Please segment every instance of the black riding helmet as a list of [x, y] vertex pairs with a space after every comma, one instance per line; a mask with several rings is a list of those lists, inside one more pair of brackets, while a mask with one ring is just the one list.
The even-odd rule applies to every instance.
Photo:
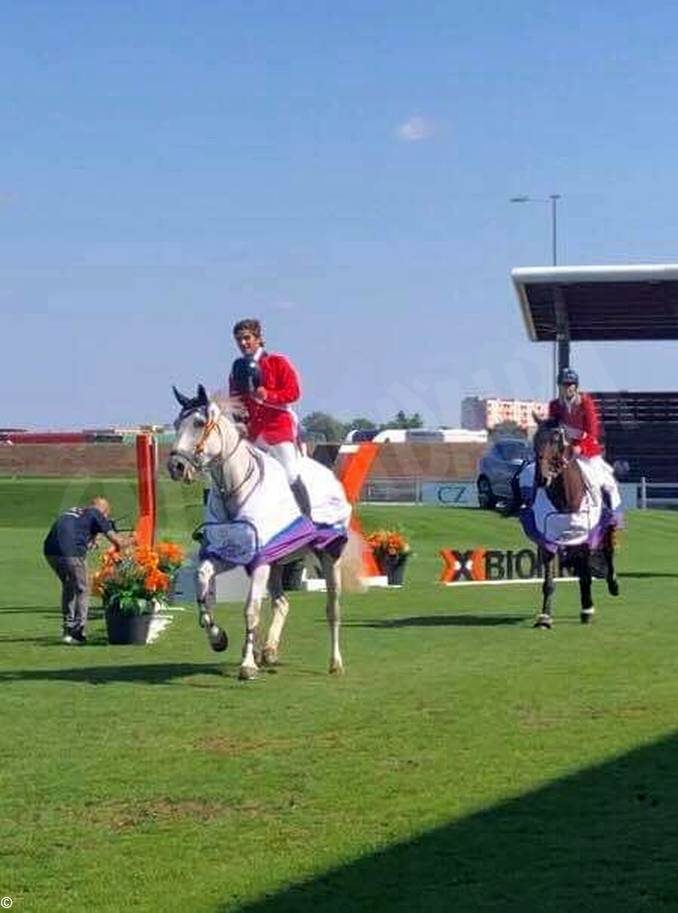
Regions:
[[579, 385], [579, 378], [577, 372], [573, 369], [569, 367], [564, 367], [559, 370], [557, 378], [558, 385], [565, 384], [572, 384]]

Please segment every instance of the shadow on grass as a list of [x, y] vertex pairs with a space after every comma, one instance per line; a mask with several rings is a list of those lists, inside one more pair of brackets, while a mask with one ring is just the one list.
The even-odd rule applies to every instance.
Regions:
[[[678, 852], [678, 738], [672, 738], [637, 750], [612, 761], [558, 781], [532, 793], [361, 858], [318, 877], [238, 908], [239, 913], [396, 913], [478, 913], [482, 911], [505, 913], [631, 913], [648, 911], [668, 913], [678, 908], [678, 869], [674, 863]], [[235, 908], [230, 904], [215, 908], [215, 913], [225, 913]]]
[[[173, 684], [176, 680], [195, 675], [211, 675], [223, 678], [230, 675], [223, 665], [188, 663], [163, 663], [149, 664], [106, 666], [90, 666], [78, 668], [31, 669], [0, 672], [0, 683], [35, 681], [86, 682], [92, 684], [106, 684], [124, 682], [136, 682], [157, 685]], [[63, 647], [69, 651], [90, 649], [86, 647]]]
[[666, 578], [678, 578], [678, 572], [656, 572], [648, 571], [644, 572], [636, 571], [631, 572], [620, 572], [616, 575], [620, 578], [641, 579]]
[[0, 615], [13, 613], [22, 614], [33, 614], [33, 613], [49, 615], [61, 615], [61, 608], [50, 606], [36, 606], [32, 605], [28, 606], [18, 606], [14, 605], [8, 606], [4, 606], [0, 605]]
[[510, 615], [506, 614], [496, 615], [457, 614], [459, 615], [438, 615], [414, 616], [391, 619], [378, 619], [355, 621], [346, 621], [344, 625], [352, 627], [387, 628], [420, 627], [453, 626], [471, 626], [486, 627], [520, 624], [532, 617], [531, 615]]
[[38, 645], [48, 647], [64, 647], [59, 637], [47, 635], [42, 635], [31, 637], [8, 635], [0, 635], [0, 643], [13, 643], [15, 644], [22, 643]]

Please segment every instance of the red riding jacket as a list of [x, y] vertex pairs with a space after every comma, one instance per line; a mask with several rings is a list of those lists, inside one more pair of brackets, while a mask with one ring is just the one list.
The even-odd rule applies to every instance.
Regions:
[[269, 354], [264, 351], [256, 359], [261, 375], [261, 386], [267, 391], [265, 400], [258, 399], [252, 394], [239, 392], [234, 385], [232, 372], [229, 378], [229, 390], [232, 395], [240, 396], [246, 407], [248, 415], [248, 432], [250, 439], [254, 441], [260, 436], [269, 444], [297, 441], [297, 419], [289, 405], [300, 398], [300, 387], [297, 374], [291, 362], [284, 356], [277, 354]]
[[595, 403], [591, 396], [586, 393], [579, 393], [579, 401], [568, 407], [561, 399], [551, 400], [549, 404], [548, 417], [559, 421], [566, 429], [572, 441], [580, 446], [582, 457], [588, 458], [601, 455], [603, 451], [598, 441], [600, 426]]

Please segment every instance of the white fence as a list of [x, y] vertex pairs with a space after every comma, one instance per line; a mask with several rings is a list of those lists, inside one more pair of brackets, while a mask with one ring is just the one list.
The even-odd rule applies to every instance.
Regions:
[[[478, 507], [477, 490], [475, 480], [459, 481], [425, 481], [420, 479], [404, 478], [373, 479], [366, 483], [361, 494], [361, 501], [365, 503], [383, 503], [426, 504], [450, 507]], [[666, 508], [670, 509], [678, 507], [678, 483], [653, 483], [643, 479], [638, 483], [619, 483], [624, 509]]]
[[658, 508], [674, 509], [678, 507], [678, 482], [672, 483], [665, 482], [659, 483], [649, 482], [643, 477], [638, 485], [638, 505], [639, 509]]

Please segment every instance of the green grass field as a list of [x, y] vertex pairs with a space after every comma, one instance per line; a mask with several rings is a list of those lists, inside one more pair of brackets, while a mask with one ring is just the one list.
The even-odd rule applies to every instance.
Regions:
[[[345, 597], [343, 651], [348, 673], [342, 678], [327, 677], [328, 642], [322, 595], [294, 594], [280, 668], [247, 685], [236, 680], [242, 624], [240, 607], [225, 606], [218, 612], [233, 641], [227, 654], [210, 654], [192, 611], [182, 614], [158, 642], [146, 647], [108, 647], [99, 610], [93, 612], [87, 648], [59, 645], [58, 585], [41, 558], [41, 541], [55, 513], [98, 491], [111, 498], [116, 515], [135, 515], [135, 490], [132, 481], [0, 480], [0, 637], [1, 643], [0, 892], [26, 913], [130, 910], [193, 913], [301, 913], [449, 911], [666, 911], [678, 909], [678, 741], [677, 513], [632, 513], [618, 558], [623, 596], [613, 601], [596, 582], [598, 616], [592, 626], [579, 625], [577, 586], [561, 584], [556, 596], [553, 632], [531, 630], [539, 595], [537, 586], [444, 588], [438, 584], [440, 547], [519, 546], [525, 543], [515, 521], [480, 512], [418, 507], [370, 507], [360, 512], [367, 527], [398, 523], [410, 535], [415, 551], [404, 588]], [[165, 483], [160, 486], [160, 534], [186, 540], [200, 513], [197, 491]]]

